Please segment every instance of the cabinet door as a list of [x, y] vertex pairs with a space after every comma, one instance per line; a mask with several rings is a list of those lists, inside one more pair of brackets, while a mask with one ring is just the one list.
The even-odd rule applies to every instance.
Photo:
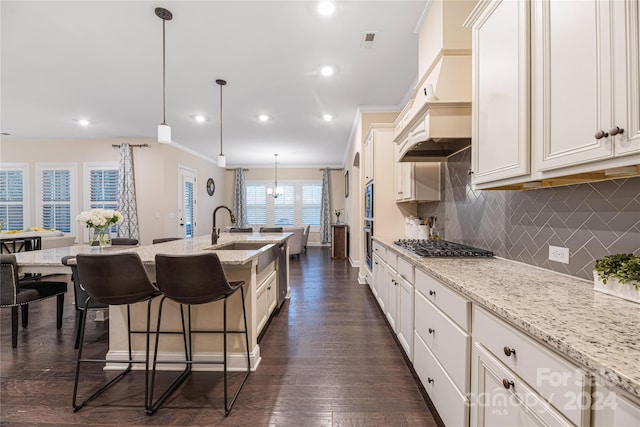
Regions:
[[474, 357], [471, 402], [471, 426], [499, 427], [526, 426], [573, 426], [570, 422], [565, 419], [515, 375], [504, 367], [477, 343], [473, 349]]
[[613, 156], [612, 138], [604, 135], [611, 128], [614, 121], [612, 114], [612, 69], [614, 65], [611, 48], [611, 2], [598, 0], [577, 1], [533, 1], [532, 36], [532, 89], [533, 93], [532, 112], [532, 143], [535, 148], [536, 170], [546, 171], [580, 164]]
[[380, 257], [373, 253], [373, 257], [372, 261], [373, 263], [372, 267], [373, 271], [373, 279], [370, 285], [372, 291], [377, 300], [379, 296], [378, 289], [380, 285], [381, 277], [381, 272], [382, 268], [381, 261]]
[[414, 286], [402, 277], [398, 277], [398, 294], [398, 300], [397, 333], [398, 339], [409, 359], [413, 362], [413, 342], [414, 320]]
[[395, 166], [395, 198], [396, 202], [402, 201], [404, 197], [404, 163], [396, 161]]
[[478, 184], [526, 175], [530, 174], [530, 134], [529, 121], [530, 117], [529, 98], [529, 2], [521, 1], [504, 1], [496, 0], [491, 3], [474, 25], [473, 30], [473, 68], [475, 84], [473, 98], [472, 180], [474, 184]]
[[390, 268], [387, 272], [387, 281], [388, 289], [387, 302], [385, 307], [386, 309], [387, 320], [388, 320], [394, 332], [398, 333], [396, 321], [397, 317], [397, 302], [398, 286], [397, 275]]
[[407, 201], [411, 201], [415, 200], [414, 181], [414, 171], [415, 163], [403, 163], [403, 175], [402, 179], [403, 185], [403, 200]]
[[371, 132], [367, 138], [365, 142], [365, 148], [364, 152], [365, 156], [364, 162], [365, 166], [364, 170], [365, 174], [365, 184], [373, 180], [374, 174], [374, 132]]
[[640, 152], [640, 8], [637, 0], [613, 1], [614, 11], [614, 40], [624, 40], [624, 45], [620, 42], [616, 42], [614, 53], [615, 57], [614, 80], [615, 93], [614, 97], [615, 121], [612, 125], [612, 128], [618, 127], [624, 129], [623, 133], [611, 137], [614, 141], [614, 148], [616, 156]]

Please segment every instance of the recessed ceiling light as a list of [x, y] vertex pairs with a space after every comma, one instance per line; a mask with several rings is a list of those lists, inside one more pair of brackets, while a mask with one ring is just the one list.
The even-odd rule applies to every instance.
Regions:
[[259, 120], [265, 122], [269, 120], [269, 116], [265, 114], [261, 114], [260, 116], [259, 114]]
[[324, 114], [323, 117], [324, 120], [327, 121], [332, 121], [333, 118], [332, 117], [330, 114]]
[[326, 65], [328, 66], [323, 66], [320, 70], [320, 74], [325, 77], [329, 77], [333, 75], [334, 73], [334, 68], [330, 66]]
[[324, 1], [319, 3], [317, 9], [318, 13], [319, 13], [324, 16], [328, 16], [332, 15], [335, 11], [336, 10], [336, 6], [334, 2], [328, 1]]
[[196, 122], [201, 123], [206, 121], [206, 117], [202, 115], [196, 115], [194, 118]]
[[80, 126], [84, 126], [85, 127], [90, 125], [90, 121], [85, 119], [80, 119], [77, 121]]

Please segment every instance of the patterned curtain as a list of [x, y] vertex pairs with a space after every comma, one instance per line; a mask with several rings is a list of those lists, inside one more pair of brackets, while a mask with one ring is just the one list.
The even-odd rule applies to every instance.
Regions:
[[233, 205], [233, 210], [235, 214], [237, 227], [245, 227], [247, 219], [246, 206], [246, 196], [245, 185], [244, 168], [235, 168], [235, 185]]
[[132, 149], [128, 143], [123, 143], [120, 147], [120, 151], [119, 174], [118, 209], [122, 214], [124, 218], [122, 223], [118, 227], [118, 237], [139, 239], [139, 235], [137, 209], [135, 186]]
[[328, 243], [330, 240], [330, 235], [331, 213], [330, 209], [329, 178], [329, 172], [328, 168], [323, 169], [322, 188], [321, 210], [320, 215], [320, 239], [321, 243]]

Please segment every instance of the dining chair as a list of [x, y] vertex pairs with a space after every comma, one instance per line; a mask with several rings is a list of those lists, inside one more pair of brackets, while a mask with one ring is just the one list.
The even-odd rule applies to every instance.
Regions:
[[[162, 295], [158, 310], [157, 324], [155, 332], [156, 336], [153, 359], [147, 413], [151, 414], [157, 410], [171, 393], [190, 375], [193, 364], [223, 364], [225, 417], [229, 415], [236, 399], [251, 371], [247, 321], [243, 286], [245, 281], [228, 282], [218, 255], [214, 253], [205, 253], [196, 255], [175, 255], [159, 254], [155, 255], [157, 285]], [[169, 363], [186, 364], [185, 369], [165, 390], [155, 403], [153, 399], [158, 358], [159, 339], [161, 334], [161, 320], [164, 303], [168, 299], [180, 304], [185, 360], [162, 360], [161, 364]], [[229, 403], [228, 397], [227, 362], [227, 334], [244, 334], [246, 349], [246, 370]], [[191, 306], [211, 303], [223, 300], [222, 310], [223, 330], [192, 330]], [[196, 333], [223, 334], [223, 360], [204, 360], [200, 358], [194, 361], [192, 336]], [[227, 328], [227, 300], [240, 289], [244, 326], [244, 330], [231, 330]], [[219, 304], [205, 308], [209, 310], [220, 310]], [[187, 307], [187, 325], [186, 327], [184, 311]]]
[[274, 232], [283, 232], [283, 227], [261, 227], [260, 229], [260, 233]]
[[116, 237], [118, 238], [113, 238], [112, 237], [111, 242], [113, 246], [119, 245], [134, 246], [138, 245], [139, 242], [138, 239], [132, 238], [126, 238]]
[[[80, 409], [131, 372], [133, 363], [143, 363], [145, 367], [145, 394], [144, 403], [146, 408], [148, 385], [149, 333], [151, 302], [159, 294], [150, 280], [140, 257], [137, 253], [114, 253], [110, 254], [78, 254], [76, 258], [79, 283], [81, 283], [87, 295], [84, 305], [82, 325], [80, 329], [80, 341], [77, 355], [72, 404], [74, 413]], [[87, 313], [95, 304], [118, 306], [126, 306], [127, 320], [128, 359], [83, 358], [85, 328], [87, 321]], [[108, 363], [116, 364], [127, 364], [126, 368], [80, 403], [77, 402], [80, 372], [82, 363]], [[146, 301], [147, 317], [146, 331], [132, 331], [130, 320], [130, 305]], [[132, 349], [132, 333], [146, 333], [146, 343], [144, 360], [134, 359]], [[91, 379], [90, 384], [96, 383]]]
[[1, 273], [0, 280], [0, 307], [4, 308], [8, 307], [12, 308], [11, 321], [12, 345], [13, 349], [17, 347], [18, 326], [18, 307], [21, 308], [23, 329], [28, 326], [28, 304], [55, 296], [57, 298], [56, 325], [57, 329], [60, 329], [62, 325], [64, 302], [64, 295], [67, 290], [67, 283], [58, 281], [40, 280], [18, 280], [18, 269], [15, 255], [9, 254], [2, 254], [0, 257]]
[[167, 237], [165, 238], [160, 238], [154, 239], [152, 240], [152, 244], [157, 244], [172, 241], [184, 239], [180, 237]]

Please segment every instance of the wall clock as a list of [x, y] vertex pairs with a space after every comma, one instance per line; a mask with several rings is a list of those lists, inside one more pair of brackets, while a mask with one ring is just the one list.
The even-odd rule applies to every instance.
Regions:
[[215, 191], [215, 184], [213, 179], [211, 178], [210, 177], [207, 181], [206, 185], [206, 189], [209, 196], [213, 196], [213, 195]]

